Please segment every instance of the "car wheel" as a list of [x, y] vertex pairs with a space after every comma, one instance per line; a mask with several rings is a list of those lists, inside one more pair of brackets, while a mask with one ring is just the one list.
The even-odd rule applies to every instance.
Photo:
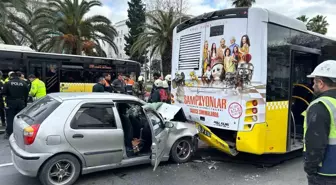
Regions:
[[173, 144], [171, 151], [171, 156], [174, 162], [179, 163], [184, 163], [189, 161], [192, 155], [193, 147], [192, 142], [190, 138], [182, 138], [178, 140]]
[[78, 160], [74, 156], [67, 154], [62, 154], [54, 157], [48, 160], [43, 166], [39, 174], [39, 178], [40, 182], [44, 185], [71, 185], [76, 181], [80, 174], [80, 164]]

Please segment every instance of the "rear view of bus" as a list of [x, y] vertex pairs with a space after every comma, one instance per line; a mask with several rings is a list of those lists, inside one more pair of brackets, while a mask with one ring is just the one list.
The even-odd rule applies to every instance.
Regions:
[[[255, 153], [254, 148], [261, 148], [254, 137], [265, 130], [265, 121], [266, 87], [266, 52], [266, 47], [264, 44], [267, 30], [261, 29], [262, 22], [249, 17], [253, 9], [241, 8], [236, 8], [208, 13], [189, 20], [177, 26], [174, 31], [172, 69], [173, 82], [172, 93], [174, 103], [183, 106], [184, 110], [190, 119], [198, 123], [201, 139], [213, 146], [231, 155], [236, 155], [240, 148], [247, 151]], [[254, 25], [249, 27], [250, 23]]]

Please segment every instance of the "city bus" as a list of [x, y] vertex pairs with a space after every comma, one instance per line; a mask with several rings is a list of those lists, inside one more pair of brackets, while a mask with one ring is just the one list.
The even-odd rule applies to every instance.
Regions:
[[47, 53], [36, 52], [28, 47], [20, 46], [16, 46], [0, 44], [0, 69], [4, 74], [3, 79], [5, 79], [10, 71], [19, 71], [26, 75], [33, 74], [46, 83], [47, 93], [58, 92], [92, 92], [92, 87], [103, 74], [104, 73], [110, 74], [112, 80], [116, 78], [118, 73], [122, 73], [124, 75], [130, 75], [135, 80], [140, 74], [141, 67], [139, 62], [129, 60], [97, 57]]
[[314, 82], [306, 77], [320, 63], [329, 59], [336, 60], [336, 40], [323, 35], [308, 31], [304, 23], [294, 18], [288, 17], [262, 8], [253, 7], [249, 8], [238, 8], [228, 9], [206, 13], [188, 20], [175, 27], [173, 34], [172, 69], [172, 87], [171, 94], [173, 103], [181, 106], [189, 119], [195, 122], [200, 134], [200, 138], [211, 146], [234, 157], [241, 152], [259, 155], [266, 154], [281, 154], [303, 149], [303, 118], [301, 114], [308, 106], [314, 97], [312, 87]]

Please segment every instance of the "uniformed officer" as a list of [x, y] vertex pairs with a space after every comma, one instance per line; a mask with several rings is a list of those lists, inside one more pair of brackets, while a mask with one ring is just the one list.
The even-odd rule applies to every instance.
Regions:
[[145, 92], [146, 94], [146, 89], [144, 81], [144, 77], [143, 76], [139, 76], [138, 79], [138, 81], [134, 83], [132, 90], [133, 91], [133, 95], [136, 96], [141, 99], [144, 100]]
[[22, 79], [18, 78], [16, 73], [11, 73], [10, 80], [6, 83], [5, 84], [3, 90], [3, 95], [6, 96], [7, 110], [6, 108], [7, 124], [5, 138], [6, 140], [12, 134], [13, 130], [13, 124], [14, 116], [19, 112], [25, 107], [25, 102], [27, 101], [28, 95], [28, 87], [26, 83]]
[[45, 96], [46, 96], [46, 87], [44, 82], [38, 79], [35, 75], [31, 74], [32, 75], [28, 75], [30, 76], [28, 77], [31, 82], [31, 88], [30, 86], [29, 96], [33, 97], [34, 100], [39, 99]]
[[8, 74], [8, 76], [5, 80], [4, 82], [7, 83], [11, 78], [11, 74], [15, 72], [14, 71], [10, 71]]
[[304, 169], [308, 177], [308, 185], [336, 185], [336, 122], [336, 61], [332, 60], [327, 60], [316, 67], [310, 76], [308, 75], [309, 78], [314, 78], [314, 83], [313, 87], [316, 98], [309, 106], [303, 114], [305, 116], [304, 121]]

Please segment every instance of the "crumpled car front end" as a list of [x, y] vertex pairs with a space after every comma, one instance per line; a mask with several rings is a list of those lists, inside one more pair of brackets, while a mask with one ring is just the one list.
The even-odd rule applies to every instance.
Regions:
[[167, 143], [167, 149], [169, 149], [170, 150], [174, 143], [179, 139], [187, 137], [191, 139], [193, 144], [193, 153], [197, 150], [198, 142], [198, 130], [196, 126], [195, 122], [187, 120], [182, 108], [176, 105], [166, 104], [168, 103], [157, 102], [159, 103], [149, 103], [144, 106], [145, 107], [153, 109], [157, 111], [162, 117], [165, 121], [167, 125], [168, 122], [173, 124], [171, 125], [174, 125], [170, 128], [169, 133], [169, 139]]

